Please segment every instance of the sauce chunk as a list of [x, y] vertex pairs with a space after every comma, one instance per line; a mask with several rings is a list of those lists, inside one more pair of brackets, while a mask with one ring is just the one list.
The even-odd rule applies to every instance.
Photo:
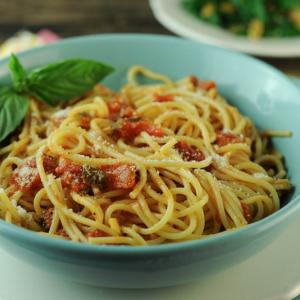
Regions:
[[175, 148], [180, 154], [184, 160], [189, 161], [201, 161], [205, 159], [205, 158], [204, 154], [200, 151], [194, 148], [186, 143], [182, 141], [179, 141], [175, 146]]
[[243, 142], [243, 138], [241, 136], [233, 134], [234, 133], [225, 132], [227, 133], [218, 133], [217, 136], [215, 143], [219, 146], [221, 147], [226, 145], [229, 144], [239, 143]]
[[161, 137], [165, 135], [163, 129], [157, 126], [150, 121], [148, 120], [135, 121], [129, 120], [124, 120], [117, 129], [114, 130], [114, 136], [118, 139], [122, 139], [126, 142], [132, 142], [140, 133], [144, 131], [148, 133], [149, 135], [157, 137]]
[[134, 165], [109, 165], [107, 166], [103, 166], [101, 169], [106, 173], [107, 179], [107, 189], [109, 190], [124, 189], [133, 189], [136, 184], [136, 169]]
[[[29, 158], [24, 161], [24, 163], [14, 170], [12, 177], [12, 181], [16, 186], [19, 191], [25, 193], [33, 191], [42, 187], [42, 183], [37, 169], [36, 162], [35, 158]], [[46, 173], [52, 173], [55, 169], [57, 165], [57, 161], [56, 158], [49, 156], [44, 156], [43, 161], [43, 165]]]

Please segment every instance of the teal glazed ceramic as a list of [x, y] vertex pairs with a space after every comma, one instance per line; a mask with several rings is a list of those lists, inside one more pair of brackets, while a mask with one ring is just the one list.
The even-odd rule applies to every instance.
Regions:
[[[116, 68], [116, 72], [106, 79], [104, 83], [117, 90], [125, 82], [127, 69], [134, 64], [139, 64], [178, 79], [191, 74], [196, 75], [203, 79], [212, 79], [216, 81], [222, 94], [245, 114], [251, 117], [260, 129], [271, 128], [277, 130], [293, 130], [293, 138], [274, 138], [274, 144], [285, 156], [289, 175], [295, 187], [294, 191], [287, 204], [274, 214], [258, 222], [238, 230], [223, 233], [200, 240], [182, 243], [146, 247], [114, 246], [103, 246], [87, 245], [39, 236], [35, 233], [0, 221], [0, 245], [18, 258], [62, 278], [99, 286], [123, 288], [141, 288], [169, 286], [189, 282], [225, 269], [250, 257], [271, 243], [282, 232], [287, 224], [299, 209], [300, 169], [299, 163], [300, 133], [299, 113], [300, 109], [300, 94], [295, 85], [279, 71], [251, 57], [173, 37], [150, 35], [132, 35], [101, 35], [67, 39], [58, 43], [28, 51], [20, 56], [22, 62], [28, 69], [59, 60], [74, 57], [96, 59], [112, 65]], [[2, 60], [0, 64], [0, 76], [2, 84], [8, 81], [7, 60]]]

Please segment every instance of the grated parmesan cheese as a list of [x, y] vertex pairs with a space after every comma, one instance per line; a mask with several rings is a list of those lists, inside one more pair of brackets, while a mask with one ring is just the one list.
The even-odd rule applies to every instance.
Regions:
[[226, 167], [228, 165], [225, 157], [221, 156], [217, 154], [213, 154], [213, 156], [212, 157], [215, 162], [221, 167]]
[[38, 173], [37, 169], [31, 167], [26, 165], [23, 165], [19, 170], [18, 174], [18, 178], [20, 179], [19, 185], [25, 187], [23, 186], [27, 186], [32, 181], [33, 177], [37, 175]]
[[18, 174], [19, 174], [19, 177], [25, 177], [29, 176], [30, 172], [31, 174], [32, 168], [26, 165], [24, 165], [23, 167], [22, 165], [22, 169], [21, 167]]
[[100, 152], [102, 149], [101, 145], [99, 144], [101, 143], [97, 143], [92, 146], [94, 146], [94, 150], [97, 150], [95, 151]]
[[254, 173], [253, 175], [254, 177], [259, 179], [268, 178], [269, 176], [263, 173]]
[[24, 208], [18, 205], [17, 206], [17, 201], [14, 199], [12, 199], [11, 202], [12, 204], [16, 209], [21, 218], [22, 218], [27, 221], [31, 221], [33, 217], [32, 218], [32, 214], [27, 212]]
[[58, 111], [52, 115], [55, 118], [62, 119], [67, 118], [70, 110], [69, 106], [68, 108], [61, 110]]
[[102, 137], [101, 136], [97, 131], [91, 131], [89, 132], [88, 133], [89, 137], [92, 139], [96, 140]]
[[231, 129], [225, 128], [222, 130], [222, 133], [228, 134], [232, 134], [238, 136], [239, 137], [243, 140], [245, 138], [244, 134], [241, 133], [239, 134], [234, 133]]
[[226, 134], [226, 133], [233, 134], [232, 130], [227, 128], [225, 128], [221, 131]]

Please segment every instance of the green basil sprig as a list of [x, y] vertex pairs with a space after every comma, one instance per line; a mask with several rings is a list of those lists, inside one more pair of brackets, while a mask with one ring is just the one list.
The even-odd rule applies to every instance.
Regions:
[[29, 105], [29, 101], [28, 97], [15, 93], [12, 89], [8, 88], [3, 88], [0, 92], [0, 142], [19, 126], [22, 121], [26, 115]]
[[16, 56], [12, 53], [9, 63], [9, 68], [14, 86], [0, 89], [0, 142], [3, 140], [19, 126], [26, 115], [29, 105], [29, 96], [33, 96], [38, 100], [52, 106], [81, 97], [95, 85], [114, 70], [112, 67], [93, 60], [83, 59], [72, 59], [50, 64], [27, 73]]

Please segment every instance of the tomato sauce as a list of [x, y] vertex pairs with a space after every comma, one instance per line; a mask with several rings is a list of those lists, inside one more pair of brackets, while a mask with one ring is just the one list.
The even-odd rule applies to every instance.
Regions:
[[102, 170], [106, 173], [107, 177], [107, 187], [106, 185], [107, 190], [126, 189], [133, 189], [136, 184], [136, 169], [134, 165], [121, 165], [115, 164], [117, 165], [109, 165], [101, 167]]
[[199, 79], [195, 76], [191, 76], [190, 79], [191, 82], [196, 89], [197, 87], [203, 89], [207, 91], [211, 89], [216, 87], [216, 83], [213, 81], [204, 81]]
[[80, 192], [80, 191], [88, 188], [83, 176], [83, 169], [81, 166], [74, 164], [69, 160], [63, 160], [55, 170], [55, 174], [59, 177], [61, 178], [62, 186], [65, 187], [69, 188], [71, 191], [76, 192]]
[[134, 116], [135, 114], [135, 112], [132, 106], [127, 102], [119, 96], [116, 96], [113, 98], [107, 103], [109, 111], [109, 119], [113, 121], [115, 121], [119, 119], [120, 118], [130, 118]]
[[241, 203], [241, 204], [243, 211], [244, 216], [248, 223], [251, 223], [252, 221], [252, 217], [250, 209], [248, 205], [243, 203]]
[[55, 208], [51, 207], [43, 211], [42, 215], [39, 221], [39, 223], [44, 231], [48, 232], [50, 228], [52, 223], [54, 209]]
[[105, 237], [109, 235], [105, 232], [101, 230], [98, 229], [87, 233], [87, 236], [90, 237], [94, 238], [95, 237]]
[[161, 95], [156, 93], [155, 95], [154, 93], [154, 98], [156, 102], [169, 102], [174, 101], [174, 95], [170, 94]]
[[181, 155], [184, 160], [189, 161], [201, 161], [205, 159], [205, 158], [204, 154], [200, 151], [194, 148], [186, 143], [182, 141], [179, 141], [175, 146], [175, 148]]
[[[24, 193], [36, 190], [42, 187], [42, 183], [36, 166], [36, 162], [35, 158], [30, 158], [26, 160], [25, 159], [24, 163], [14, 170], [12, 177], [12, 183], [16, 185], [17, 190], [21, 191]], [[49, 156], [44, 156], [43, 161], [43, 165], [46, 173], [52, 173], [57, 166], [57, 162], [56, 158]]]
[[164, 136], [164, 132], [163, 129], [158, 126], [157, 126], [150, 121], [148, 120], [134, 121], [128, 120], [124, 120], [119, 127], [120, 128], [115, 129], [113, 134], [116, 139], [122, 139], [126, 142], [132, 142], [140, 133], [144, 131], [148, 133], [149, 135], [153, 136], [160, 137]]
[[66, 231], [62, 228], [61, 228], [57, 230], [56, 234], [64, 238], [69, 239], [69, 236]]
[[[136, 169], [134, 165], [118, 165], [120, 164], [114, 165], [103, 166], [98, 169], [94, 168], [88, 172], [84, 172], [84, 168], [80, 166], [74, 164], [68, 160], [64, 160], [55, 170], [56, 175], [61, 178], [62, 183], [63, 187], [69, 188], [72, 192], [78, 192], [88, 190], [95, 184], [106, 190], [127, 189], [131, 189], [135, 186], [136, 182]], [[97, 169], [99, 174], [98, 179], [94, 177], [97, 175]], [[102, 176], [101, 171], [104, 172], [105, 176]]]
[[[122, 164], [110, 165], [99, 168], [95, 168], [77, 165], [69, 160], [63, 160], [58, 164], [56, 159], [49, 156], [45, 156], [43, 161], [45, 170], [47, 173], [51, 173], [60, 178], [63, 186], [73, 192], [78, 192], [89, 191], [95, 185], [100, 188], [106, 190], [125, 189], [123, 190], [132, 189], [136, 184], [136, 168], [134, 165]], [[21, 192], [31, 192], [36, 190], [42, 188], [42, 184], [36, 165], [35, 157], [26, 161], [13, 172], [12, 181]]]
[[88, 115], [83, 115], [82, 117], [81, 115], [80, 123], [80, 127], [86, 130], [89, 130], [90, 128], [91, 117]]
[[228, 133], [218, 133], [217, 136], [215, 143], [219, 146], [221, 147], [226, 145], [229, 144], [239, 143], [243, 142], [243, 138], [238, 135], [232, 133], [226, 132]]

